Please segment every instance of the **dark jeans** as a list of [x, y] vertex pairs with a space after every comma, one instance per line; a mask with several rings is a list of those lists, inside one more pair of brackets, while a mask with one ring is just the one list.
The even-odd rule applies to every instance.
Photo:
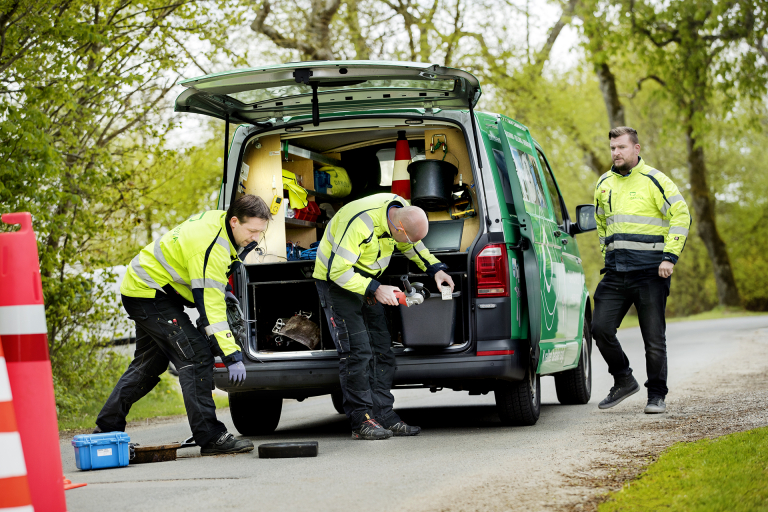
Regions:
[[382, 303], [370, 304], [363, 296], [346, 290], [332, 283], [317, 280], [316, 284], [332, 337], [340, 357], [339, 367], [344, 409], [354, 430], [369, 418], [376, 419], [384, 428], [400, 421], [399, 417], [393, 410], [394, 397], [391, 392], [395, 367], [395, 357], [391, 349], [391, 340]]
[[597, 287], [594, 297], [595, 306], [592, 325], [592, 334], [596, 344], [608, 365], [610, 373], [618, 380], [632, 375], [629, 361], [616, 336], [617, 328], [633, 303], [637, 309], [640, 327], [645, 346], [647, 375], [649, 379], [645, 382], [649, 398], [664, 397], [668, 394], [667, 381], [666, 327], [665, 316], [666, 301], [669, 294], [671, 278], [660, 278], [657, 268], [628, 272], [608, 271]]
[[152, 390], [160, 380], [159, 376], [167, 369], [169, 359], [178, 370], [180, 383], [191, 431], [197, 444], [201, 447], [227, 430], [225, 425], [217, 420], [212, 395], [214, 358], [209, 342], [192, 323], [179, 301], [158, 292], [155, 299], [122, 296], [123, 305], [129, 316], [136, 324], [136, 348], [133, 361], [119, 380], [96, 420], [97, 426], [104, 432], [125, 430], [127, 415], [132, 405]]

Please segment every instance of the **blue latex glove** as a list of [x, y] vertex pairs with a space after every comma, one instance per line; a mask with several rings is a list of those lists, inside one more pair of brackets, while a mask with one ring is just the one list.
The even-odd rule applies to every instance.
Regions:
[[230, 291], [226, 290], [228, 291], [225, 291], [225, 300], [228, 301], [233, 301], [237, 304], [239, 304], [239, 302], [235, 295]]
[[227, 367], [229, 375], [229, 383], [237, 386], [241, 386], [245, 383], [246, 371], [243, 362], [237, 362]]

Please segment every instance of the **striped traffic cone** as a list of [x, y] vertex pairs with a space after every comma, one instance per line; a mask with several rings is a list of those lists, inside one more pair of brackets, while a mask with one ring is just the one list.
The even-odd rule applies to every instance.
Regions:
[[15, 399], [13, 405], [26, 464], [27, 479], [34, 508], [40, 511], [66, 511], [52, 374], [48, 351], [47, 331], [36, 240], [29, 213], [2, 214], [2, 223], [22, 225], [17, 232], [0, 233], [0, 331], [10, 387]]
[[27, 474], [21, 442], [13, 407], [12, 395], [2, 348], [2, 343], [0, 343], [0, 452], [2, 456], [0, 460], [0, 512], [11, 509], [15, 512], [27, 512], [33, 510], [27, 478]]
[[396, 194], [405, 199], [410, 200], [411, 194], [410, 176], [407, 169], [411, 159], [410, 150], [405, 131], [398, 131], [398, 138], [395, 148], [395, 158], [392, 185], [392, 193]]

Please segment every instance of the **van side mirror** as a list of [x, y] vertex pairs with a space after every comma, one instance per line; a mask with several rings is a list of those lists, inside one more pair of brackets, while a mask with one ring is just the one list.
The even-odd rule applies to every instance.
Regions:
[[595, 206], [592, 204], [585, 204], [576, 206], [576, 224], [572, 226], [572, 235], [585, 232], [591, 231], [596, 229], [595, 210]]

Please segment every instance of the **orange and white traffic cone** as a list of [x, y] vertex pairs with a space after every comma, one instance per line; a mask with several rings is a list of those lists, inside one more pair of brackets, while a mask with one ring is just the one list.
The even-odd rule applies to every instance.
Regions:
[[0, 512], [11, 509], [15, 512], [29, 512], [33, 510], [29, 489], [25, 461], [13, 406], [12, 395], [1, 343], [0, 344], [0, 452], [2, 456], [0, 460]]
[[27, 477], [32, 504], [38, 511], [64, 512], [66, 508], [51, 364], [49, 359], [46, 323], [36, 238], [32, 228], [30, 213], [2, 214], [2, 223], [22, 225], [17, 232], [0, 233], [0, 333], [10, 387], [14, 398], [13, 407], [26, 465]]
[[398, 138], [395, 148], [395, 157], [393, 173], [392, 188], [392, 193], [396, 194], [405, 199], [410, 200], [411, 194], [410, 176], [407, 169], [411, 159], [410, 147], [406, 138], [406, 131], [398, 131]]

